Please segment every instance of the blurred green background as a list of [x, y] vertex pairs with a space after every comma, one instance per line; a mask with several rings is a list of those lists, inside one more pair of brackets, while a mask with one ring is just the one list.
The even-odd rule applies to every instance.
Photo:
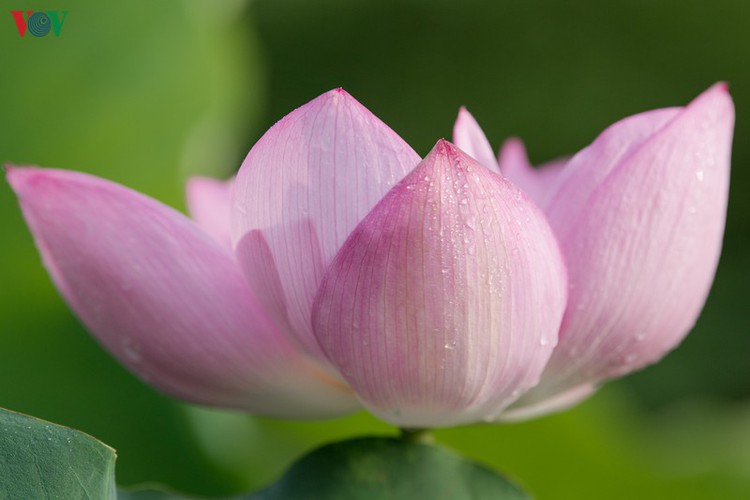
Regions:
[[[513, 1], [322, 0], [186, 1], [19, 0], [5, 3], [0, 30], [0, 161], [75, 169], [111, 178], [183, 209], [182, 183], [192, 173], [228, 177], [264, 130], [287, 112], [329, 89], [343, 86], [424, 155], [439, 137], [449, 137], [458, 106], [467, 105], [496, 147], [508, 135], [522, 136], [535, 163], [579, 150], [612, 121], [650, 108], [684, 104], [717, 80], [729, 80], [737, 108], [731, 197], [723, 257], [711, 297], [699, 323], [684, 343], [659, 364], [605, 387], [595, 397], [571, 411], [522, 424], [465, 427], [437, 432], [439, 440], [510, 474], [541, 499], [746, 498], [750, 489], [750, 323], [747, 312], [750, 259], [745, 245], [750, 235], [750, 144], [746, 140], [750, 118], [750, 4], [747, 0]], [[118, 481], [125, 486], [154, 481], [191, 494], [225, 495], [266, 485], [295, 457], [321, 442], [353, 435], [395, 432], [366, 414], [328, 422], [288, 423], [186, 406], [155, 393], [119, 367], [84, 331], [51, 286], [8, 186], [0, 186], [0, 250], [0, 405], [86, 431], [118, 449]], [[18, 37], [11, 10], [69, 10], [60, 37]]]

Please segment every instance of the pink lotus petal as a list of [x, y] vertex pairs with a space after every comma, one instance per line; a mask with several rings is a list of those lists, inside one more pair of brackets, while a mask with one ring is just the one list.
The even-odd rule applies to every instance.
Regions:
[[[531, 398], [524, 397], [515, 404], [510, 406], [494, 420], [498, 422], [515, 422], [527, 420], [541, 416], [563, 411], [573, 407], [589, 397], [596, 392], [597, 386], [593, 384], [584, 384], [554, 395], [548, 398], [544, 398], [539, 401], [532, 401]], [[539, 394], [533, 390], [529, 394]]]
[[[281, 283], [279, 272], [266, 238], [260, 230], [252, 230], [237, 244], [236, 255], [252, 290], [263, 290], [264, 293], [257, 295], [264, 309], [287, 338], [292, 339], [298, 349], [304, 351], [306, 347], [297, 342], [298, 338], [293, 327], [289, 321], [288, 309], [289, 305]], [[299, 286], [316, 286], [322, 279], [325, 270], [323, 266], [320, 254], [315, 252], [321, 248], [309, 220], [287, 227], [287, 241], [292, 245], [301, 245], [305, 242], [312, 242], [309, 260], [309, 276], [313, 277], [308, 283], [299, 283]], [[330, 378], [340, 380], [341, 378], [337, 371], [329, 365], [327, 359], [323, 358], [319, 360], [323, 369]]]
[[16, 193], [46, 265], [68, 303], [95, 336], [119, 360], [146, 381], [168, 393], [192, 402], [249, 410], [256, 413], [293, 418], [307, 418], [340, 415], [357, 407], [349, 389], [328, 378], [317, 365], [298, 353], [278, 331], [260, 307], [231, 255], [183, 215], [149, 198], [118, 185], [81, 173], [31, 168], [9, 168], [7, 176]]
[[230, 218], [230, 194], [234, 178], [224, 181], [203, 177], [193, 177], [188, 180], [186, 191], [188, 208], [191, 216], [198, 225], [227, 249], [231, 249]]
[[657, 361], [678, 344], [695, 323], [708, 294], [720, 254], [726, 212], [734, 109], [725, 85], [718, 84], [701, 95], [685, 108], [656, 111], [632, 117], [614, 125], [571, 160], [555, 193], [551, 195], [545, 209], [567, 261], [570, 283], [570, 298], [561, 333], [561, 338], [539, 387], [530, 392], [517, 406], [550, 397], [577, 385], [594, 383], [630, 372]]
[[539, 206], [544, 206], [548, 194], [556, 185], [561, 175], [563, 167], [567, 164], [569, 158], [563, 158], [549, 162], [535, 168], [531, 165], [522, 141], [517, 138], [509, 138], [502, 145], [498, 160], [500, 170], [505, 176], [518, 186]]
[[353, 231], [327, 272], [313, 306], [313, 323], [320, 346], [370, 410], [384, 420], [406, 427], [445, 426], [492, 418], [522, 393], [535, 384], [553, 349], [565, 304], [566, 279], [561, 256], [544, 216], [514, 185], [483, 167], [449, 143], [440, 140], [428, 157], [378, 204]]
[[[249, 153], [237, 177], [233, 198], [232, 231], [235, 247], [252, 231], [259, 230], [265, 239], [277, 273], [284, 301], [275, 308], [285, 311], [292, 332], [308, 352], [322, 356], [313, 335], [310, 320], [311, 304], [324, 270], [352, 230], [389, 189], [419, 163], [419, 157], [403, 140], [347, 93], [339, 89], [327, 93], [289, 114], [267, 132]], [[255, 269], [253, 245], [248, 245], [239, 256], [245, 271]], [[250, 283], [257, 279], [249, 276]], [[257, 294], [266, 293], [258, 288]]]
[[496, 173], [501, 173], [496, 160], [491, 146], [484, 133], [475, 119], [468, 111], [465, 107], [461, 107], [453, 130], [453, 139], [456, 145], [467, 154], [486, 167]]

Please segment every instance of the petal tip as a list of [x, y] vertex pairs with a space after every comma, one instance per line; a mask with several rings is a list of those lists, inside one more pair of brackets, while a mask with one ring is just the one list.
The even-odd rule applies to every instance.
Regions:
[[484, 170], [476, 160], [450, 141], [443, 138], [438, 141], [428, 155], [424, 159], [423, 164], [437, 166], [438, 170], [446, 169], [451, 170], [456, 169], [468, 172], [473, 168], [477, 166], [477, 173]]
[[201, 176], [191, 176], [186, 180], [185, 185], [185, 191], [188, 198], [189, 199], [194, 196], [205, 186], [218, 181], [212, 178]]
[[321, 105], [336, 105], [340, 103], [361, 105], [351, 94], [341, 87], [337, 87], [321, 95], [316, 101], [320, 101]]
[[457, 152], [458, 148], [453, 144], [449, 141], [444, 138], [438, 140], [430, 153], [431, 154], [435, 153], [436, 154], [444, 155]]
[[731, 93], [729, 91], [729, 83], [721, 80], [710, 87], [695, 98], [688, 106], [688, 108], [693, 107], [702, 103], [706, 103], [710, 106], [714, 107], [719, 106], [733, 107], [733, 101]]
[[463, 106], [460, 106], [457, 118], [457, 121], [459, 121], [472, 117], [471, 113], [470, 113], [466, 107], [466, 106], [461, 105]]
[[2, 165], [6, 175], [6, 179], [15, 193], [19, 194], [37, 178], [43, 174], [39, 168], [19, 166], [9, 163]]
[[444, 138], [440, 138], [425, 159], [425, 163], [429, 159], [435, 160], [440, 159], [447, 159], [452, 163], [461, 164], [467, 159], [473, 160], [454, 144]]
[[6, 178], [8, 182], [15, 191], [16, 185], [18, 173], [19, 168], [14, 165], [10, 163], [3, 163], [3, 170], [5, 173]]
[[716, 91], [717, 92], [721, 92], [729, 94], [730, 86], [728, 82], [724, 81], [719, 81], [711, 87], [711, 89]]
[[478, 127], [478, 124], [473, 116], [468, 110], [465, 106], [460, 106], [456, 119], [454, 123], [453, 134], [454, 141], [460, 143], [458, 137], [466, 127], [473, 128]]
[[515, 136], [511, 136], [506, 139], [502, 144], [500, 150], [502, 156], [502, 152], [525, 152], [525, 146], [523, 142], [519, 137]]

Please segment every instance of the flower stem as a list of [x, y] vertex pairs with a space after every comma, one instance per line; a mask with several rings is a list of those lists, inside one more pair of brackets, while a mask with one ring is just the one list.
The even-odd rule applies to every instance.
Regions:
[[432, 434], [430, 429], [424, 428], [417, 429], [401, 428], [400, 430], [401, 432], [400, 439], [406, 442], [413, 443], [430, 443], [434, 441], [434, 438]]

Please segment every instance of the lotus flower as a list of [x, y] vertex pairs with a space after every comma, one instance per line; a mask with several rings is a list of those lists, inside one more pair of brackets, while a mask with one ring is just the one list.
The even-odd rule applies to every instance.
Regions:
[[615, 123], [589, 146], [568, 160], [538, 169], [531, 168], [517, 139], [505, 143], [498, 162], [472, 115], [462, 109], [455, 127], [455, 145], [441, 139], [423, 161], [402, 139], [344, 91], [334, 89], [296, 110], [272, 127], [251, 150], [234, 180], [225, 183], [197, 177], [188, 183], [188, 203], [192, 220], [150, 198], [102, 179], [69, 171], [11, 167], [6, 172], [53, 281], [85, 325], [111, 353], [145, 381], [182, 400], [288, 418], [324, 418], [348, 413], [362, 406], [388, 422], [405, 427], [431, 427], [523, 418], [558, 410], [579, 401], [604, 381], [654, 362], [677, 345], [695, 322], [710, 288], [720, 252], [727, 200], [733, 107], [725, 85], [718, 84], [685, 107], [652, 111]]

